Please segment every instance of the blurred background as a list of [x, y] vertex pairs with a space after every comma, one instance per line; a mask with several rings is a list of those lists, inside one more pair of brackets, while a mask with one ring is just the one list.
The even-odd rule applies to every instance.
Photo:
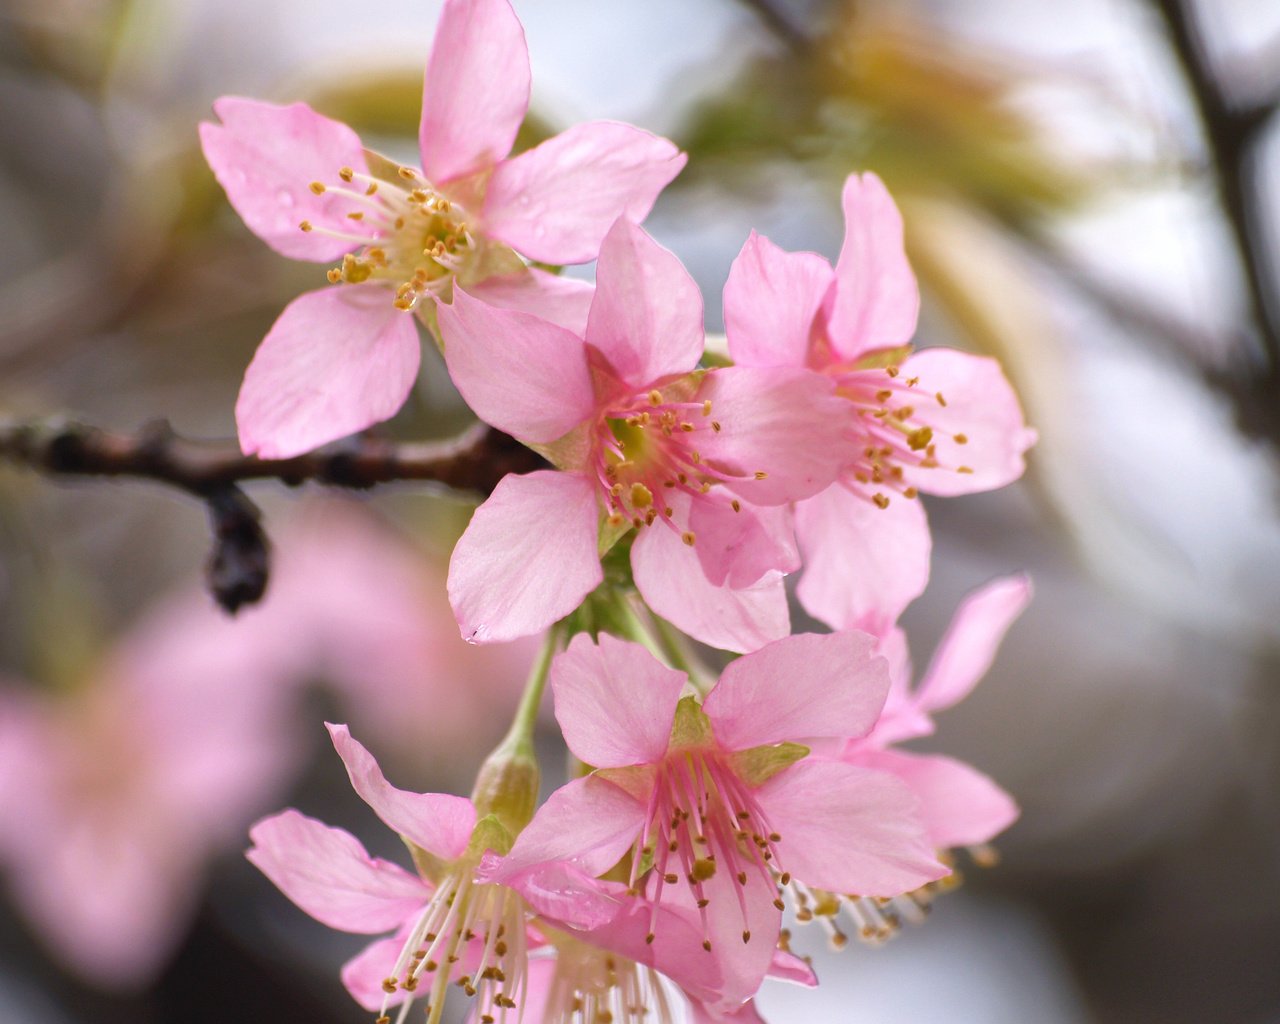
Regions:
[[[840, 182], [854, 169], [875, 169], [899, 200], [926, 302], [918, 340], [998, 355], [1040, 434], [1025, 481], [998, 493], [928, 503], [937, 545], [931, 587], [905, 617], [916, 662], [923, 665], [962, 595], [999, 573], [1030, 570], [1038, 594], [976, 694], [944, 717], [929, 746], [975, 763], [1015, 794], [1024, 809], [995, 870], [969, 870], [963, 887], [885, 947], [824, 954], [820, 934], [797, 932], [796, 948], [818, 952], [819, 991], [768, 987], [760, 1002], [773, 1022], [1280, 1022], [1280, 234], [1280, 5], [1263, 0], [515, 0], [533, 52], [535, 131], [598, 117], [626, 119], [676, 139], [691, 160], [647, 223], [700, 280], [714, 332], [727, 268], [753, 226], [785, 248], [838, 253]], [[471, 506], [463, 498], [402, 486], [359, 498], [257, 485], [278, 561], [268, 601], [230, 621], [198, 589], [208, 530], [201, 507], [149, 484], [59, 483], [0, 466], [0, 1020], [62, 1022], [356, 1021], [366, 1017], [340, 988], [335, 968], [362, 944], [307, 919], [241, 858], [248, 822], [287, 804], [357, 832], [376, 854], [398, 853], [350, 791], [319, 723], [347, 720], [403, 788], [465, 792], [484, 753], [504, 729], [531, 650], [465, 647], [448, 615], [442, 572]], [[224, 92], [310, 104], [355, 126], [372, 147], [412, 158], [424, 60], [440, 5], [424, 0], [368, 5], [316, 0], [4, 0], [0, 19], [0, 419], [67, 415], [126, 431], [160, 416], [191, 436], [229, 437], [239, 377], [275, 314], [322, 271], [278, 258], [240, 225], [200, 157], [195, 126]], [[449, 437], [469, 418], [430, 350], [421, 384], [390, 436]]]

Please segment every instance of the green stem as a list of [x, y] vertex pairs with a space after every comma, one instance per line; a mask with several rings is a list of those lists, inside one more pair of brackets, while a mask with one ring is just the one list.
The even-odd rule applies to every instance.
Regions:
[[557, 623], [548, 632], [531, 669], [526, 684], [509, 730], [496, 750], [533, 757], [533, 739], [538, 714], [549, 673], [550, 665], [560, 645], [561, 629]]
[[621, 614], [622, 622], [630, 638], [646, 647], [651, 653], [671, 667], [686, 674], [695, 688], [704, 696], [715, 682], [706, 667], [691, 653], [679, 634], [666, 622], [646, 607], [646, 618], [640, 616], [628, 598], [620, 596], [616, 603]]

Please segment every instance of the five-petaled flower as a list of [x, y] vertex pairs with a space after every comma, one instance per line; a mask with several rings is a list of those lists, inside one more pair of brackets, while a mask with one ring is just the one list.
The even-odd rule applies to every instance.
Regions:
[[910, 353], [919, 305], [918, 285], [904, 253], [902, 218], [879, 177], [850, 175], [842, 191], [846, 233], [836, 266], [812, 252], [789, 253], [753, 232], [732, 267], [723, 296], [729, 350], [737, 365], [780, 368], [806, 366], [830, 377], [858, 416], [844, 443], [847, 467], [837, 485], [796, 506], [796, 532], [806, 568], [796, 593], [808, 612], [836, 629], [861, 628], [881, 633], [924, 588], [929, 572], [930, 536], [918, 492], [955, 495], [1001, 487], [1020, 476], [1035, 432], [1025, 426], [1017, 399], [995, 360], [944, 348]]
[[805, 741], [867, 734], [880, 713], [889, 685], [887, 663], [873, 653], [874, 637], [854, 632], [789, 636], [732, 662], [700, 702], [683, 673], [664, 667], [641, 646], [601, 634], [598, 644], [579, 634], [550, 670], [557, 717], [570, 750], [595, 771], [556, 790], [522, 833], [495, 878], [522, 890], [548, 865], [576, 864], [587, 875], [599, 875], [623, 861], [630, 890], [648, 902], [648, 942], [660, 941], [660, 907], [692, 906], [706, 962], [721, 972], [720, 995], [723, 1008], [732, 1009], [755, 992], [774, 960], [785, 891], [803, 894], [811, 888], [876, 897], [893, 897], [946, 875], [918, 818], [918, 802], [907, 786], [889, 774], [810, 755]]
[[263, 341], [245, 376], [235, 415], [245, 453], [287, 458], [385, 419], [398, 411], [416, 378], [421, 351], [410, 309], [432, 328], [435, 299], [448, 299], [457, 283], [494, 304], [529, 310], [573, 326], [581, 326], [591, 287], [528, 267], [520, 257], [555, 265], [593, 260], [606, 230], [620, 214], [641, 220], [686, 159], [670, 142], [628, 125], [604, 121], [580, 124], [514, 158], [507, 158], [530, 101], [530, 68], [524, 33], [507, 0], [446, 0], [427, 68], [419, 136], [421, 168], [400, 166], [365, 150], [353, 130], [298, 103], [284, 106], [225, 96], [213, 106], [222, 123], [201, 124], [204, 155], [245, 224], [283, 256], [318, 262], [341, 261], [328, 275], [336, 287], [306, 293], [288, 305]]
[[828, 377], [800, 368], [698, 370], [704, 346], [703, 313], [699, 290], [677, 259], [631, 222], [620, 218], [603, 242], [586, 330], [577, 334], [539, 317], [489, 306], [460, 292], [439, 314], [448, 368], [459, 390], [480, 418], [546, 453], [561, 470], [507, 476], [477, 511], [453, 553], [448, 590], [464, 636], [482, 642], [507, 640], [539, 630], [572, 611], [602, 579], [600, 551], [635, 530], [631, 564], [637, 589], [651, 608], [693, 637], [722, 648], [745, 652], [787, 634], [789, 625], [782, 575], [799, 567], [787, 503], [821, 492], [838, 474], [841, 439], [855, 416]]

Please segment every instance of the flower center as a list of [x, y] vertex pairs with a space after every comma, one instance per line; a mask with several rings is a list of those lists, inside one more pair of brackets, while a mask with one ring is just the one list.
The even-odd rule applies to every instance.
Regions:
[[413, 168], [400, 166], [396, 182], [381, 179], [343, 167], [337, 171], [337, 183], [312, 182], [309, 189], [317, 195], [337, 195], [351, 205], [345, 216], [351, 223], [351, 232], [343, 232], [302, 221], [299, 229], [341, 238], [354, 244], [354, 250], [343, 257], [341, 265], [328, 271], [329, 282], [357, 284], [372, 280], [387, 282], [395, 291], [394, 305], [400, 310], [412, 310], [423, 295], [439, 296], [476, 250], [476, 243], [467, 226], [464, 210], [433, 187]]
[[[745, 890], [754, 874], [770, 887], [789, 884], [790, 876], [782, 872], [777, 847], [782, 837], [770, 828], [750, 789], [715, 749], [688, 748], [675, 751], [659, 765], [648, 809], [648, 818], [632, 860], [630, 885], [635, 892], [643, 870], [652, 864], [653, 890], [649, 895], [655, 908], [647, 941], [653, 942], [657, 907], [664, 886], [686, 885], [703, 921], [704, 949], [711, 950], [706, 910], [711, 901], [709, 882], [724, 871], [742, 911], [744, 944], [752, 939]], [[776, 899], [775, 906], [783, 910], [782, 900]]]
[[427, 1024], [439, 1024], [451, 980], [469, 996], [478, 997], [477, 1018], [483, 1024], [492, 1024], [525, 1000], [527, 953], [525, 937], [526, 907], [518, 894], [502, 885], [472, 882], [472, 866], [464, 861], [444, 878], [408, 936], [394, 966], [383, 983], [384, 1002], [376, 1024], [392, 1024], [388, 1009], [397, 990], [407, 994], [394, 1021], [404, 1024], [419, 986], [427, 985]]
[[[711, 400], [671, 398], [656, 389], [606, 410], [599, 427], [594, 468], [612, 528], [649, 526], [660, 520], [679, 533], [686, 544], [693, 546], [696, 539], [688, 524], [678, 524], [669, 501], [672, 494], [683, 493], [695, 497], [708, 494], [713, 486], [735, 475], [705, 462], [698, 443], [722, 431], [721, 423], [713, 417]], [[735, 512], [740, 510], [740, 502], [735, 498], [730, 503]], [[758, 472], [755, 477], [762, 480], [765, 474]]]
[[[860, 416], [861, 434], [858, 457], [851, 467], [847, 481], [882, 509], [889, 506], [890, 498], [886, 491], [896, 492], [906, 499], [918, 497], [917, 487], [906, 484], [904, 469], [942, 469], [964, 474], [972, 473], [973, 469], [965, 465], [946, 466], [939, 461], [935, 437], [940, 430], [921, 421], [917, 412], [927, 404], [947, 405], [943, 392], [929, 393], [920, 387], [920, 377], [903, 377], [897, 365], [873, 367], [844, 365], [831, 368], [828, 372], [837, 380], [837, 393], [854, 404]], [[947, 434], [958, 445], [968, 444], [968, 437], [962, 433]]]

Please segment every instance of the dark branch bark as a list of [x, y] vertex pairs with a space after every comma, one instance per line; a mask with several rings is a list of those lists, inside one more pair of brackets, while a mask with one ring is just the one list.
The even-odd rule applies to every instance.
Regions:
[[480, 424], [452, 441], [437, 443], [398, 443], [367, 437], [351, 438], [318, 451], [287, 459], [260, 459], [242, 454], [234, 442], [193, 440], [179, 437], [164, 420], [149, 424], [135, 434], [111, 432], [76, 422], [0, 423], [0, 458], [55, 477], [134, 478], [166, 484], [200, 499], [207, 505], [214, 543], [206, 565], [206, 583], [218, 603], [230, 613], [263, 597], [269, 580], [270, 544], [261, 523], [261, 512], [238, 485], [246, 481], [272, 479], [293, 487], [308, 482], [359, 489], [397, 481], [427, 482], [487, 496], [507, 473], [526, 473], [546, 466], [545, 460], [507, 435]]

